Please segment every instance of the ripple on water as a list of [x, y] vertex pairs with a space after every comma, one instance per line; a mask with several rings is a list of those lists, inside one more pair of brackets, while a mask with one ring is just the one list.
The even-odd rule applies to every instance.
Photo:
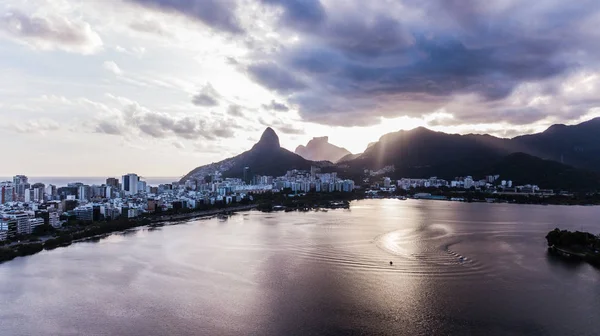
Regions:
[[[455, 251], [452, 247], [460, 242], [460, 237], [455, 236], [443, 227], [434, 225], [429, 228], [417, 230], [407, 229], [396, 230], [379, 236], [371, 241], [366, 240], [335, 244], [322, 244], [295, 246], [287, 246], [288, 250], [293, 250], [298, 257], [312, 262], [318, 262], [337, 269], [360, 272], [380, 272], [401, 274], [405, 276], [444, 278], [458, 278], [491, 276], [495, 273], [493, 269], [473, 258]], [[391, 258], [393, 265], [388, 264]]]

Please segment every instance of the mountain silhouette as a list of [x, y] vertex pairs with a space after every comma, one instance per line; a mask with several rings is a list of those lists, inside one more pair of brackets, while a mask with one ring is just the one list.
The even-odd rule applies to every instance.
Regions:
[[348, 155], [352, 155], [352, 153], [344, 148], [339, 147], [329, 143], [327, 135], [322, 137], [316, 137], [309, 141], [306, 146], [301, 145], [296, 148], [295, 153], [299, 155], [308, 160], [319, 161], [329, 161], [334, 163], [339, 161], [342, 158]]
[[285, 174], [288, 170], [295, 169], [308, 170], [312, 165], [321, 166], [321, 163], [307, 160], [296, 154], [285, 149], [280, 146], [279, 138], [273, 129], [268, 126], [263, 133], [259, 141], [249, 150], [237, 156], [218, 162], [196, 168], [182, 178], [182, 182], [192, 179], [202, 179], [204, 176], [212, 174], [217, 170], [221, 171], [225, 177], [243, 177], [246, 166], [252, 175], [257, 175], [280, 176]]
[[484, 169], [489, 166], [490, 162], [495, 162], [512, 153], [524, 153], [547, 160], [557, 161], [576, 168], [596, 171], [600, 171], [600, 117], [574, 126], [554, 125], [543, 132], [509, 139], [499, 138], [489, 135], [466, 134], [462, 135], [437, 132], [421, 127], [412, 130], [389, 133], [381, 137], [378, 142], [368, 148], [361, 156], [343, 162], [358, 171], [364, 169], [378, 169], [391, 165], [395, 166], [397, 174], [410, 177], [442, 176], [448, 178], [460, 176]]

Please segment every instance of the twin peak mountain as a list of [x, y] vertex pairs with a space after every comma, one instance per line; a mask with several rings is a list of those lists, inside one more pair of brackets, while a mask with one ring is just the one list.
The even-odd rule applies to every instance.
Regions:
[[407, 177], [424, 178], [435, 176], [447, 179], [468, 175], [480, 177], [489, 174], [500, 174], [510, 178], [517, 183], [534, 183], [552, 188], [578, 189], [590, 186], [600, 186], [600, 117], [574, 126], [554, 125], [543, 132], [508, 139], [485, 135], [471, 134], [463, 135], [435, 132], [422, 127], [407, 131], [402, 130], [384, 135], [360, 154], [353, 154], [328, 142], [328, 137], [315, 137], [305, 146], [297, 146], [295, 154], [281, 147], [277, 134], [270, 127], [265, 130], [260, 139], [250, 150], [231, 158], [194, 169], [181, 180], [199, 179], [219, 169], [225, 177], [243, 177], [245, 167], [250, 167], [251, 174], [279, 176], [292, 169], [308, 170], [312, 166], [318, 166], [330, 171], [337, 171], [340, 176], [357, 179], [361, 177], [365, 169], [377, 170], [387, 166], [394, 166], [396, 170], [388, 175], [393, 178]]

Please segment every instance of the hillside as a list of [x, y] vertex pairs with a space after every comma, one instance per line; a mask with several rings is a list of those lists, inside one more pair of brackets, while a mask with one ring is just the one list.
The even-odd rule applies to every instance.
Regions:
[[600, 190], [600, 174], [598, 173], [579, 169], [553, 161], [543, 159], [523, 153], [513, 153], [503, 158], [492, 164], [488, 168], [475, 173], [480, 177], [493, 174], [498, 174], [507, 178], [510, 177], [515, 185], [521, 185], [526, 183], [535, 184], [543, 188], [549, 188], [574, 191], [591, 190]]
[[561, 162], [577, 168], [596, 171], [600, 171], [600, 119], [597, 118], [581, 124], [572, 126], [554, 125], [544, 132], [510, 139], [505, 139], [487, 135], [477, 135], [473, 134], [463, 135], [435, 132], [422, 127], [407, 131], [402, 131], [386, 134], [359, 156], [354, 158], [348, 156], [341, 161], [356, 171], [367, 169], [376, 170], [393, 164], [396, 168], [396, 176], [426, 177], [437, 176], [448, 178], [486, 169], [490, 162], [495, 162], [512, 153], [524, 153], [546, 159]]
[[553, 125], [545, 131], [541, 133], [517, 137], [511, 140], [520, 151], [542, 158], [560, 162], [577, 167], [591, 170], [600, 171], [600, 118], [596, 118], [580, 124], [571, 126], [561, 125]]
[[311, 165], [321, 166], [321, 163], [310, 161], [305, 159], [300, 156], [280, 147], [279, 139], [276, 133], [269, 127], [263, 133], [260, 140], [249, 150], [237, 156], [215, 163], [199, 167], [193, 170], [183, 177], [181, 181], [185, 181], [189, 179], [200, 179], [209, 174], [213, 173], [217, 170], [221, 171], [225, 177], [243, 177], [245, 167], [249, 167], [251, 174], [263, 175], [280, 176], [285, 174], [287, 170], [294, 169], [302, 169], [306, 170], [310, 169]]

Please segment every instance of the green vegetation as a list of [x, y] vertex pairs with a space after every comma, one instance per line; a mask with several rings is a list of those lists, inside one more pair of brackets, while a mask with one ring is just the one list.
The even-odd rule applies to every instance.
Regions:
[[312, 192], [300, 194], [293, 194], [291, 190], [285, 190], [280, 193], [270, 193], [254, 195], [254, 201], [258, 204], [257, 209], [264, 212], [268, 212], [276, 210], [297, 211], [306, 211], [314, 209], [348, 208], [351, 200], [364, 199], [364, 194], [360, 192], [338, 192], [324, 193]]
[[550, 252], [557, 255], [577, 260], [584, 260], [596, 266], [600, 266], [600, 236], [596, 236], [590, 233], [577, 231], [573, 232], [556, 228], [548, 233], [546, 237]]
[[489, 199], [493, 199], [495, 202], [504, 203], [524, 204], [565, 205], [600, 205], [600, 193], [589, 193], [581, 192], [564, 195], [540, 195], [530, 195], [527, 193], [495, 194], [484, 191], [480, 191], [473, 189], [467, 190], [444, 187], [440, 188], [431, 187], [429, 188], [418, 188], [410, 190], [410, 194], [406, 191], [402, 189], [397, 189], [395, 195], [408, 196], [417, 193], [429, 193], [435, 196], [444, 196], [448, 198], [464, 198], [466, 202], [484, 202]]

